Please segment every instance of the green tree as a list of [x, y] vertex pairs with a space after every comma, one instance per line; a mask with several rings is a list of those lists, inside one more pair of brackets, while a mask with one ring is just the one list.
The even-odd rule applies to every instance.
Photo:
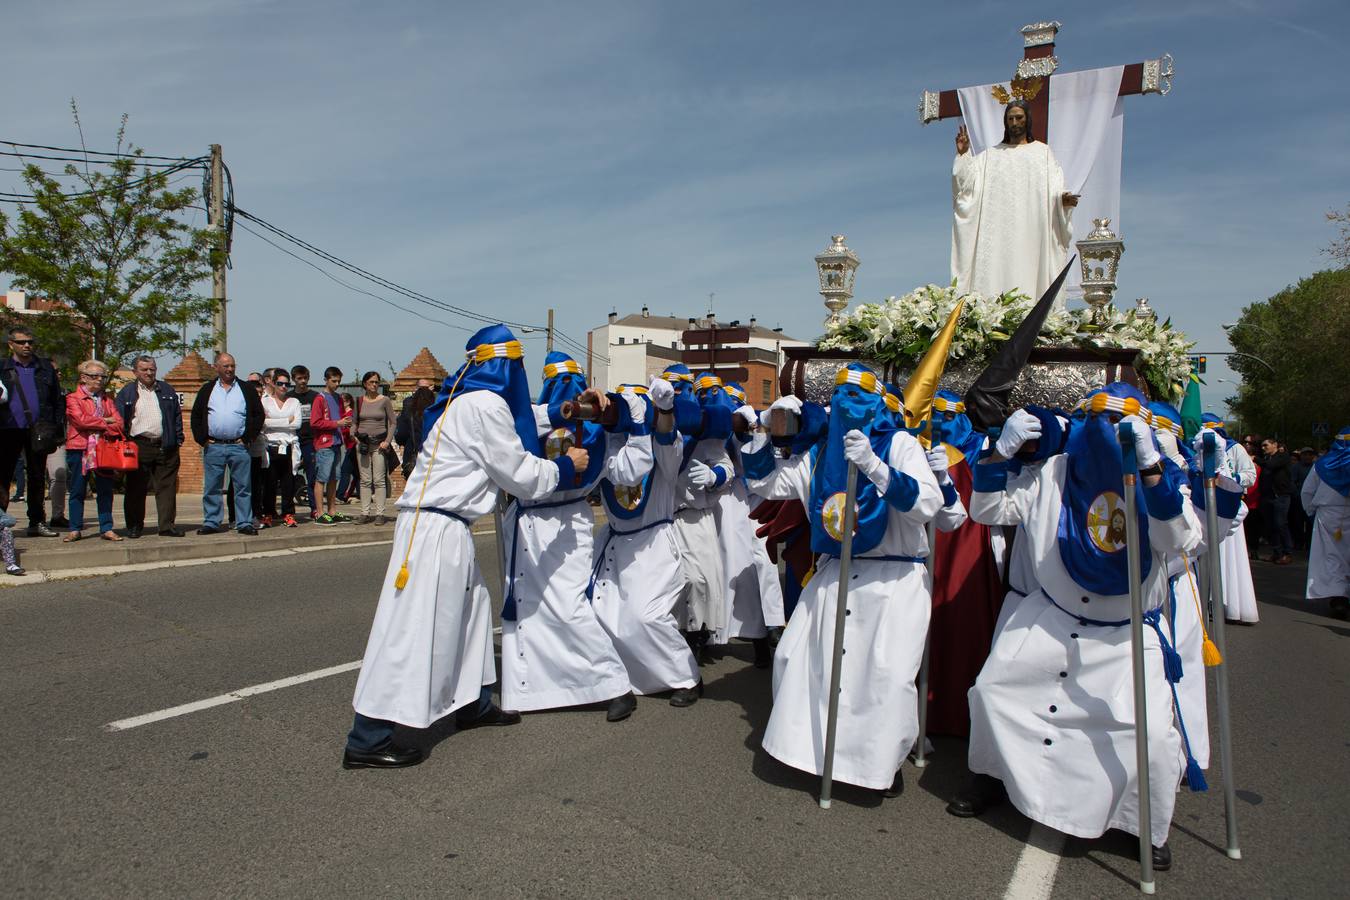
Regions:
[[[118, 366], [137, 354], [185, 349], [181, 334], [187, 327], [209, 325], [215, 302], [195, 289], [209, 274], [213, 253], [220, 253], [221, 240], [211, 230], [190, 228], [181, 217], [199, 198], [195, 188], [170, 189], [171, 168], [146, 166], [142, 151], [126, 142], [126, 115], [115, 136], [118, 156], [108, 163], [66, 164], [67, 186], [35, 164], [25, 165], [22, 176], [34, 200], [21, 206], [13, 222], [0, 212], [0, 270], [11, 273], [13, 286], [63, 304], [65, 308], [44, 314], [44, 331], [84, 332], [94, 357]], [[200, 333], [185, 346], [196, 349], [210, 343], [210, 334]], [[77, 107], [72, 103], [76, 126], [80, 125]]]
[[1339, 233], [1323, 251], [1342, 267], [1350, 267], [1350, 205], [1343, 211], [1331, 211], [1326, 214], [1327, 220], [1337, 227]]
[[1313, 436], [1314, 423], [1327, 423], [1333, 431], [1350, 422], [1350, 316], [1350, 268], [1318, 272], [1268, 299], [1245, 307], [1236, 326], [1229, 331], [1230, 342], [1239, 355], [1229, 357], [1229, 365], [1242, 376], [1242, 385], [1232, 406], [1246, 430], [1278, 435], [1294, 445], [1327, 443], [1327, 437]]

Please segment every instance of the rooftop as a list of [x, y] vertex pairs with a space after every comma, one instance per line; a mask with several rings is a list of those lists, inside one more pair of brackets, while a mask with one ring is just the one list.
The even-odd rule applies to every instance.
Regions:
[[[689, 317], [663, 316], [652, 314], [635, 313], [627, 315], [605, 323], [607, 325], [619, 325], [627, 327], [650, 328], [681, 332], [690, 328]], [[752, 337], [802, 343], [806, 342], [758, 324], [752, 324], [742, 321], [739, 326], [749, 328]], [[706, 320], [699, 317], [693, 327], [706, 327]], [[718, 327], [731, 327], [731, 322], [718, 320]]]

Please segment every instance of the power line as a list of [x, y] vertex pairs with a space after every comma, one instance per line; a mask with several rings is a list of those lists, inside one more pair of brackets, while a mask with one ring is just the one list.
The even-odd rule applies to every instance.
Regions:
[[[125, 183], [115, 183], [102, 188], [79, 192], [60, 194], [64, 199], [73, 199], [136, 187], [154, 179], [167, 176], [186, 169], [198, 167], [202, 164], [202, 159], [185, 161], [176, 165]], [[38, 199], [36, 195], [10, 192], [0, 192], [0, 196], [16, 198], [15, 202], [34, 202]]]
[[81, 149], [32, 144], [5, 140], [0, 139], [0, 144], [16, 147], [22, 147], [67, 153], [90, 154], [100, 156], [109, 156], [126, 158], [177, 161], [184, 161], [185, 157], [158, 156], [145, 154], [126, 153], [121, 151], [96, 151]]
[[20, 152], [0, 151], [0, 156], [10, 157], [22, 159], [36, 159], [102, 165], [110, 165], [123, 159], [128, 159], [146, 168], [175, 168], [183, 162], [190, 162], [195, 160], [182, 160], [175, 162], [145, 162], [136, 157], [125, 157], [117, 159], [90, 159], [86, 158], [24, 153]]
[[241, 228], [283, 253], [316, 270], [332, 281], [356, 293], [363, 294], [395, 308], [413, 315], [426, 321], [470, 333], [473, 329], [429, 317], [415, 311], [399, 305], [388, 299], [371, 292], [347, 283], [322, 268], [315, 263], [302, 257], [298, 254], [281, 246], [248, 226], [240, 223]]

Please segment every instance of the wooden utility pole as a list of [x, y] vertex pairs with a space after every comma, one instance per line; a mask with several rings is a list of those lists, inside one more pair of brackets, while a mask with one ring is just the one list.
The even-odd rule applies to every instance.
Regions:
[[211, 144], [210, 149], [210, 161], [211, 195], [208, 213], [208, 223], [218, 238], [217, 252], [214, 257], [213, 276], [213, 330], [214, 346], [217, 353], [227, 353], [226, 278], [227, 244], [228, 237], [225, 231], [224, 198], [224, 182], [222, 152], [220, 144]]
[[551, 353], [554, 347], [554, 309], [550, 307], [547, 311], [546, 342], [546, 352]]

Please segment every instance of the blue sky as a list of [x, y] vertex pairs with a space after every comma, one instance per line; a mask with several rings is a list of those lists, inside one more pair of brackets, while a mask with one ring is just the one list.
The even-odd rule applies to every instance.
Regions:
[[[1063, 72], [1174, 54], [1178, 76], [1170, 96], [1134, 97], [1127, 103], [1122, 216], [1126, 245], [1118, 302], [1144, 296], [1209, 350], [1228, 349], [1218, 324], [1327, 263], [1319, 252], [1333, 237], [1323, 213], [1350, 203], [1350, 121], [1343, 92], [1345, 47], [1350, 45], [1350, 3], [1167, 2], [1093, 7], [1055, 2], [930, 4], [915, 12], [898, 3], [565, 2], [561, 3], [149, 2], [94, 3], [11, 2], [1, 139], [68, 146], [76, 139], [67, 104], [78, 99], [90, 147], [106, 149], [122, 112], [131, 114], [129, 136], [149, 153], [192, 156], [219, 142], [235, 178], [236, 204], [340, 256], [426, 294], [501, 318], [540, 323], [551, 305], [561, 329], [580, 342], [610, 309], [695, 315], [705, 311], [711, 291], [720, 319], [750, 317], [808, 340], [818, 335], [823, 314], [811, 259], [840, 231], [861, 257], [855, 304], [948, 278], [952, 122], [920, 127], [915, 111], [920, 91], [1007, 79], [1021, 54], [1019, 26], [1051, 17], [1063, 23], [1056, 50]], [[423, 344], [452, 363], [468, 332], [429, 322], [344, 289], [252, 236], [237, 230], [230, 278], [230, 344], [244, 369], [294, 362], [366, 368], [402, 367]], [[426, 315], [473, 327], [461, 319], [419, 307]]]

